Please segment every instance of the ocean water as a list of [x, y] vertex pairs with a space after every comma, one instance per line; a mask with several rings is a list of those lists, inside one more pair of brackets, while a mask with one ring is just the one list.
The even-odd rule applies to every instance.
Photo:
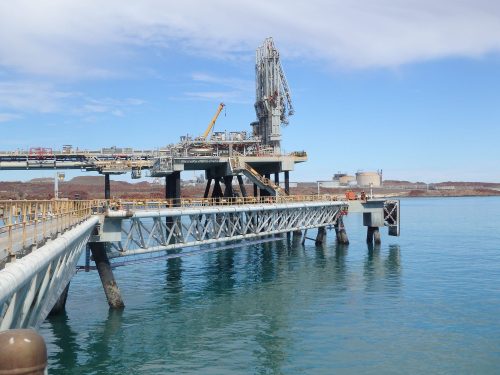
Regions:
[[114, 271], [126, 305], [124, 312], [109, 311], [97, 272], [78, 273], [71, 283], [66, 314], [48, 319], [40, 329], [48, 344], [51, 374], [334, 374], [500, 374], [500, 197], [472, 197], [468, 198], [417, 198], [401, 200], [401, 237], [388, 237], [386, 228], [382, 228], [382, 246], [368, 247], [361, 215], [350, 214], [345, 221], [350, 242], [349, 246], [337, 246], [333, 231], [327, 231], [328, 241], [322, 246], [285, 240], [242, 248], [118, 268]]

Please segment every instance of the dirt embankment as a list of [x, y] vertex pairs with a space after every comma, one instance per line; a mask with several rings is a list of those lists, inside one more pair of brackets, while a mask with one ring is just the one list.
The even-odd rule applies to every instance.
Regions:
[[[447, 182], [435, 184], [413, 183], [406, 181], [383, 181], [387, 186], [383, 188], [373, 188], [374, 196], [413, 197], [440, 197], [463, 196], [481, 196], [500, 195], [500, 184], [491, 183]], [[54, 195], [53, 179], [36, 179], [28, 182], [0, 182], [0, 199], [52, 199]], [[59, 183], [59, 194], [60, 198], [79, 199], [104, 199], [104, 176], [81, 176], [68, 181]], [[118, 198], [165, 198], [165, 185], [156, 184], [145, 181], [137, 183], [132, 183], [120, 181], [111, 181], [111, 196]], [[318, 191], [316, 183], [300, 183], [290, 189], [292, 194], [315, 195]], [[205, 188], [204, 184], [182, 186], [182, 197], [202, 196]], [[328, 188], [320, 187], [320, 194], [331, 194], [343, 197], [348, 188]], [[359, 196], [363, 190], [367, 195], [370, 189], [352, 188]], [[254, 188], [247, 184], [247, 190], [250, 195]]]

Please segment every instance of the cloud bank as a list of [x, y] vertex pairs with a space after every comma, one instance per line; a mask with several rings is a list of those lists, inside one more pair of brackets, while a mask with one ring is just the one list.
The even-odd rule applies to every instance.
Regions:
[[279, 47], [290, 58], [304, 58], [350, 68], [389, 67], [452, 56], [477, 57], [500, 50], [500, 2], [480, 0], [317, 0], [301, 1], [275, 0], [271, 1], [257, 0], [168, 1], [156, 0], [127, 1], [123, 0], [43, 0], [35, 1], [21, 0], [13, 1], [0, 1], [0, 67], [18, 72], [39, 75], [52, 75], [76, 78], [89, 77], [109, 77], [116, 73], [115, 64], [140, 54], [140, 47], [160, 49], [173, 54], [180, 48], [183, 52], [230, 59], [251, 56], [256, 46], [267, 36], [274, 36]]

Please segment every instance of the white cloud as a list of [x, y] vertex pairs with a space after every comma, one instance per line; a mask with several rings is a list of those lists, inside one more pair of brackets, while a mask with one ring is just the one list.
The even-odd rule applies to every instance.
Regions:
[[110, 114], [114, 116], [120, 117], [124, 116], [126, 110], [133, 106], [139, 106], [145, 103], [143, 100], [135, 98], [118, 99], [112, 98], [106, 98], [98, 99], [90, 98], [86, 97], [82, 106], [76, 110], [77, 113], [82, 114], [100, 114], [106, 113]]
[[[248, 98], [252, 96], [255, 84], [254, 81], [247, 80], [231, 77], [223, 77], [205, 73], [198, 72], [191, 75], [192, 80], [199, 89], [196, 91], [188, 91], [183, 93], [184, 97], [183, 98], [191, 99], [214, 100], [222, 101], [226, 103], [240, 103], [249, 104]], [[213, 90], [214, 86], [217, 90]]]
[[20, 118], [21, 116], [16, 114], [10, 113], [0, 113], [0, 123], [3, 122], [7, 122]]
[[80, 95], [79, 93], [56, 90], [53, 85], [45, 83], [23, 82], [0, 82], [0, 109], [6, 109], [16, 111], [24, 111], [40, 113], [51, 113], [60, 112], [63, 108], [64, 101], [70, 98]]
[[0, 113], [0, 122], [5, 122], [20, 117], [20, 114], [25, 113], [52, 114], [51, 113], [74, 115], [103, 114], [109, 114], [121, 117], [131, 106], [139, 106], [145, 103], [143, 100], [136, 98], [127, 98], [123, 99], [109, 98], [93, 98], [85, 95], [79, 92], [66, 91], [57, 89], [53, 84], [34, 82], [0, 82], [0, 110], [9, 112], [4, 113]]
[[450, 56], [476, 57], [500, 50], [500, 2], [488, 0], [317, 0], [301, 1], [275, 0], [213, 0], [208, 2], [200, 0], [169, 1], [151, 0], [134, 1], [114, 0], [101, 1], [95, 0], [35, 0], [1, 1], [0, 9], [0, 65], [23, 72], [76, 77], [98, 77], [118, 74], [115, 63], [131, 60], [137, 52], [131, 46], [152, 46], [174, 52], [179, 49], [192, 53], [228, 58], [250, 57], [253, 50], [266, 36], [274, 36], [279, 47], [289, 57], [307, 58], [357, 68], [379, 66], [387, 67]]

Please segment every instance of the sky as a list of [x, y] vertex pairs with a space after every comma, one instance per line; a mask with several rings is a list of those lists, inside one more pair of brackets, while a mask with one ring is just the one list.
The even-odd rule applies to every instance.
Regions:
[[[112, 146], [152, 149], [176, 142], [182, 134], [201, 135], [220, 103], [227, 105], [216, 124], [216, 130], [250, 130], [250, 122], [255, 120], [254, 50], [270, 35], [274, 38], [291, 91], [295, 114], [283, 132], [284, 151], [306, 150], [309, 161], [298, 165], [291, 175], [291, 181], [329, 180], [334, 173], [382, 169], [384, 178], [427, 182], [450, 181], [500, 181], [500, 2], [479, 0], [310, 0], [306, 1], [220, 0], [204, 1], [52, 0], [0, 0], [0, 151], [45, 147], [57, 149], [68, 143], [86, 150]], [[2, 172], [0, 180], [26, 180], [31, 178], [52, 176], [55, 172]], [[69, 178], [82, 172], [67, 172]]]

